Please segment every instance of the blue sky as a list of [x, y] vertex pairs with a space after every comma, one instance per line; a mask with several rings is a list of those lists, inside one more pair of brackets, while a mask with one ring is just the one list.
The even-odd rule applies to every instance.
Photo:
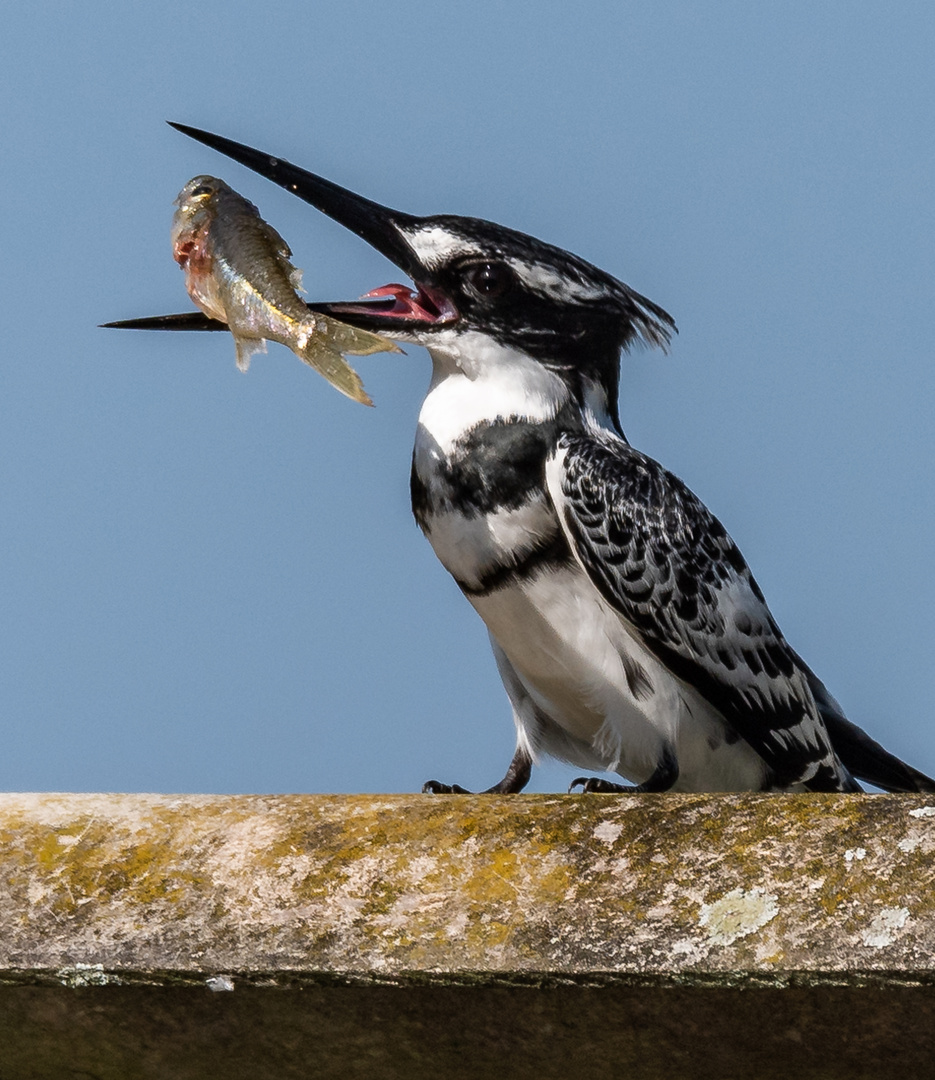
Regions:
[[[512, 723], [480, 623], [419, 534], [408, 509], [409, 450], [430, 364], [422, 351], [355, 361], [378, 407], [354, 406], [277, 346], [240, 375], [229, 337], [101, 331], [98, 322], [190, 308], [167, 238], [174, 195], [194, 173], [216, 173], [249, 197], [291, 244], [311, 298], [351, 298], [400, 274], [361, 241], [278, 188], [169, 129], [166, 118], [203, 127], [286, 157], [372, 198], [414, 213], [451, 212], [490, 218], [576, 251], [669, 309], [681, 329], [670, 356], [642, 351], [624, 358], [620, 413], [631, 441], [678, 473], [719, 515], [746, 555], [783, 630], [858, 723], [919, 767], [935, 773], [935, 728], [930, 697], [935, 591], [935, 379], [931, 328], [935, 283], [935, 143], [932, 126], [935, 11], [929, 4], [551, 3], [272, 4], [263, 9], [235, 0], [108, 7], [55, 1], [10, 8], [1, 41], [0, 275], [5, 316], [0, 397], [0, 687], [0, 789], [216, 791], [414, 791], [430, 776], [478, 787], [498, 780], [513, 750]], [[537, 772], [534, 790], [563, 789], [576, 770], [554, 764]]]

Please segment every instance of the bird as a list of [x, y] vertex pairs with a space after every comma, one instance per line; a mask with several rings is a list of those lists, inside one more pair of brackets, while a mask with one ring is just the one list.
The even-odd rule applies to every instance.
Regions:
[[[414, 284], [387, 284], [356, 301], [308, 305], [358, 327], [426, 348], [433, 362], [430, 385], [420, 411], [411, 466], [413, 515], [436, 555], [484, 622], [513, 715], [517, 747], [505, 774], [486, 793], [520, 793], [541, 757], [556, 757], [584, 771], [617, 774], [621, 782], [583, 775], [570, 786], [583, 792], [858, 792], [862, 781], [889, 792], [935, 792], [935, 781], [896, 757], [846, 717], [840, 705], [782, 634], [743, 556], [719, 520], [679, 478], [627, 442], [618, 410], [621, 354], [638, 343], [666, 348], [677, 328], [669, 313], [610, 274], [563, 249], [493, 222], [453, 214], [418, 216], [385, 207], [281, 159], [199, 129], [173, 124], [178, 130], [268, 177], [357, 234], [397, 265]], [[460, 784], [430, 780], [422, 791], [438, 794], [467, 792]], [[196, 328], [197, 317], [162, 316], [165, 328]], [[160, 318], [125, 325], [159, 325]]]

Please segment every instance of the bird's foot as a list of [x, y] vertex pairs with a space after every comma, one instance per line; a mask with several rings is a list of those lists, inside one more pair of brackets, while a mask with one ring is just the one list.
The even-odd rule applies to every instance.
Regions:
[[576, 788], [580, 787], [582, 794], [597, 793], [633, 793], [635, 790], [634, 786], [618, 784], [601, 778], [591, 777], [579, 777], [570, 784], [568, 790], [568, 794], [575, 793]]
[[[515, 794], [521, 792], [530, 779], [532, 760], [525, 749], [518, 747], [505, 775], [499, 782], [477, 794]], [[476, 793], [455, 784], [445, 784], [431, 779], [422, 786], [422, 794], [474, 794]]]
[[431, 780], [423, 784], [422, 789], [422, 794], [472, 794], [474, 793], [456, 784], [444, 784], [435, 780]]

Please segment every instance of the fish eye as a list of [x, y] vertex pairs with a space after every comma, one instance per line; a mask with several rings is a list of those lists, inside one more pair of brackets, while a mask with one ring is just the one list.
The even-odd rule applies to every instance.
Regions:
[[513, 283], [513, 273], [505, 263], [491, 262], [471, 264], [464, 273], [464, 281], [473, 293], [482, 298], [494, 299], [506, 293]]

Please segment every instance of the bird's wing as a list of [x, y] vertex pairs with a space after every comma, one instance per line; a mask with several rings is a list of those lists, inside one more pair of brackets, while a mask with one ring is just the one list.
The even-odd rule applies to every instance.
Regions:
[[860, 790], [836, 757], [804, 672], [768, 610], [763, 597], [742, 556], [722, 525], [684, 484], [653, 461], [614, 437], [565, 434], [547, 465], [547, 484], [572, 550], [594, 584], [654, 654], [679, 679], [693, 687], [768, 764], [771, 784], [783, 789], [799, 783], [812, 790]]

